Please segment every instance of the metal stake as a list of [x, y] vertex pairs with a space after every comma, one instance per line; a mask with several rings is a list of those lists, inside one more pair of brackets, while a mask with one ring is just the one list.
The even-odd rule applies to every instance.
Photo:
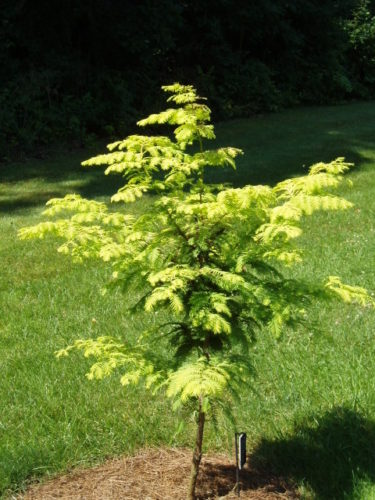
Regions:
[[239, 474], [239, 462], [238, 443], [238, 437], [239, 433], [236, 432], [235, 435], [235, 445], [236, 463], [236, 485], [237, 493], [238, 497], [240, 497], [240, 493]]
[[240, 491], [239, 472], [244, 466], [246, 462], [246, 433], [242, 432], [243, 433], [239, 433], [235, 432], [235, 440], [236, 462], [236, 484], [238, 497], [240, 497]]

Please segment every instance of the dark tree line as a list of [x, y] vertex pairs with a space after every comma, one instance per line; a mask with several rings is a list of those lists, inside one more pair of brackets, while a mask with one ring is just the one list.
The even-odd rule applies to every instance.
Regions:
[[159, 105], [159, 85], [178, 81], [195, 84], [201, 93], [210, 95], [216, 120], [251, 115], [255, 113], [303, 103], [323, 103], [355, 98], [372, 98], [375, 93], [375, 0], [209, 0], [79, 0], [1, 0], [0, 8], [0, 159], [17, 152], [31, 152], [57, 142], [84, 143], [94, 136], [113, 136], [127, 133], [144, 110], [157, 109]]

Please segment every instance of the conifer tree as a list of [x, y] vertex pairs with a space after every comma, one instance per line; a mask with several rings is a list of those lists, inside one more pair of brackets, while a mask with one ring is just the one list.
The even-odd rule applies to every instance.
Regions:
[[[268, 329], [277, 337], [289, 326], [304, 322], [306, 305], [317, 296], [327, 300], [334, 298], [374, 306], [374, 302], [364, 288], [343, 284], [337, 276], [330, 276], [318, 287], [285, 277], [285, 268], [303, 260], [303, 256], [295, 243], [302, 232], [301, 219], [317, 211], [344, 210], [353, 205], [332, 192], [343, 180], [343, 175], [352, 165], [339, 158], [329, 163], [317, 163], [310, 168], [308, 175], [286, 180], [273, 187], [262, 185], [239, 188], [206, 182], [207, 170], [229, 166], [235, 168], [235, 158], [243, 152], [233, 147], [205, 150], [204, 142], [216, 138], [210, 120], [210, 110], [192, 86], [176, 84], [163, 87], [174, 106], [138, 122], [140, 127], [167, 124], [174, 126], [174, 137], [151, 135], [133, 135], [109, 145], [109, 152], [83, 162], [84, 166], [106, 165], [105, 174], [117, 173], [125, 177], [125, 185], [112, 197], [111, 202], [131, 203], [148, 193], [157, 193], [150, 207], [138, 217], [109, 209], [106, 204], [72, 195], [50, 200], [44, 213], [50, 220], [20, 231], [21, 238], [43, 238], [49, 233], [64, 240], [57, 250], [80, 262], [87, 258], [101, 259], [113, 268], [111, 285], [137, 290], [141, 297], [137, 305], [149, 313], [164, 308], [169, 310], [169, 319], [142, 335], [131, 345], [126, 339], [103, 337], [80, 340], [58, 352], [58, 356], [65, 356], [73, 349], [81, 350], [94, 361], [87, 376], [91, 379], [102, 379], [119, 369], [122, 385], [144, 383], [146, 387], [160, 390], [178, 406], [188, 404], [196, 410], [197, 430], [188, 497], [194, 498], [201, 457], [205, 422], [216, 404], [228, 405], [228, 397], [234, 397], [249, 379], [251, 347], [256, 336]], [[158, 358], [153, 342], [163, 338], [169, 345], [172, 361], [166, 365], [165, 358]]]

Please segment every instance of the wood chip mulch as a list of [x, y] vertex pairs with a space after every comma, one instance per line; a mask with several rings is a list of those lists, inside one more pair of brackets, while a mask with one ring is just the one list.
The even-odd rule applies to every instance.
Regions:
[[[143, 451], [134, 456], [111, 460], [102, 465], [93, 468], [76, 470], [65, 475], [56, 477], [41, 484], [33, 484], [22, 496], [12, 497], [22, 500], [129, 500], [137, 499], [148, 500], [176, 500], [185, 499], [189, 477], [192, 451], [184, 449], [152, 449]], [[235, 484], [235, 467], [225, 454], [205, 455], [201, 465], [197, 488], [197, 499], [237, 498], [237, 494], [233, 491]], [[241, 499], [295, 499], [299, 498], [295, 487], [282, 478], [246, 466], [241, 472]]]

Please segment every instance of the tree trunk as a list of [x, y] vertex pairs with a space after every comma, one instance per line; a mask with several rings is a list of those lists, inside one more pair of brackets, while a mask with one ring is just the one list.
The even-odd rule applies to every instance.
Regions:
[[194, 452], [193, 453], [190, 481], [188, 495], [188, 500], [195, 500], [196, 498], [195, 492], [197, 479], [202, 455], [202, 448], [203, 438], [205, 419], [205, 414], [202, 410], [202, 396], [199, 399], [199, 414], [197, 432]]

